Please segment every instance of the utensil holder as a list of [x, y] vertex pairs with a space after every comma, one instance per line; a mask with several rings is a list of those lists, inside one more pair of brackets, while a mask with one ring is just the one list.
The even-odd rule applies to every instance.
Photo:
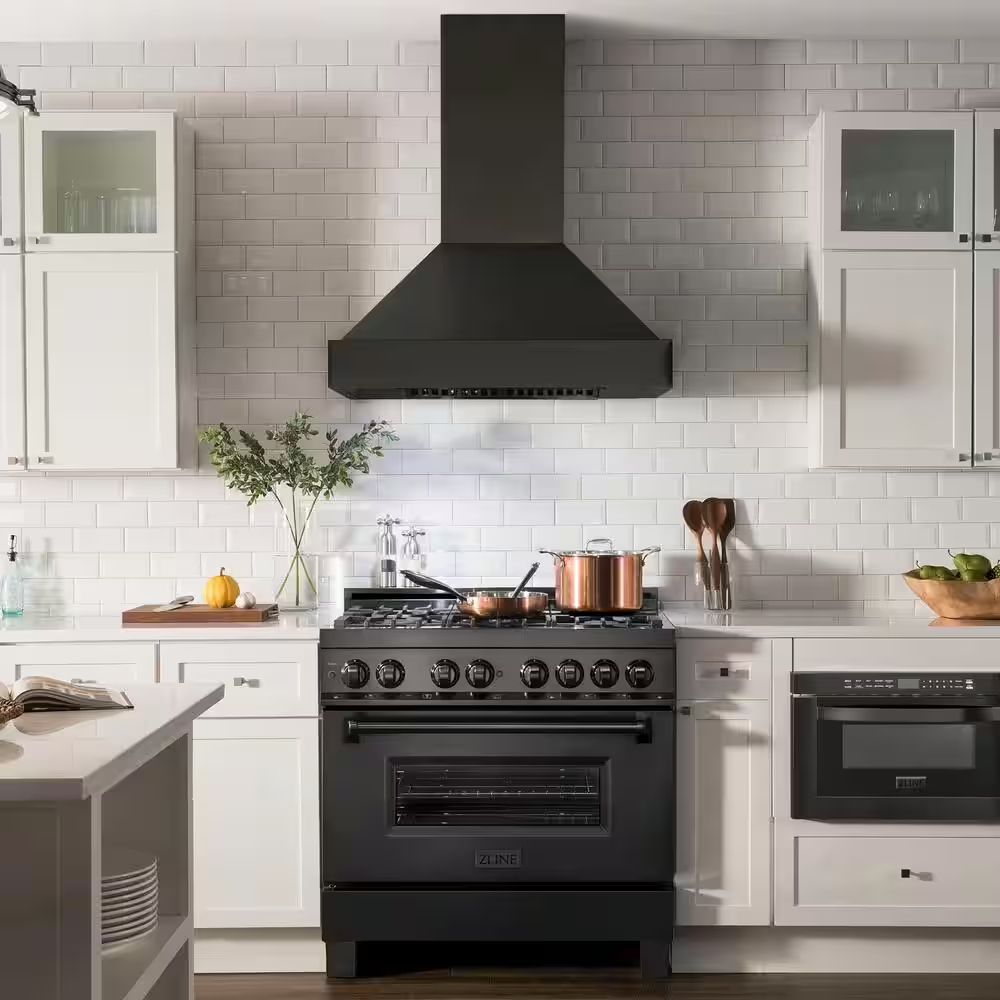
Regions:
[[712, 587], [711, 576], [708, 566], [708, 560], [696, 561], [695, 568], [696, 585], [701, 589], [704, 609], [708, 611], [731, 611], [733, 606], [733, 597], [732, 576], [729, 562], [722, 563], [719, 572], [719, 587]]

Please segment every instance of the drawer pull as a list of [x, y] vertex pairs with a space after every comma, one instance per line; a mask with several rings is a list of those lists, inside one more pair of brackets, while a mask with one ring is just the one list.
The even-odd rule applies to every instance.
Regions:
[[902, 868], [900, 872], [900, 877], [906, 879], [914, 879], [924, 881], [932, 881], [933, 877], [932, 873], [915, 871], [908, 868]]
[[85, 679], [74, 677], [70, 679], [70, 684], [85, 686], [96, 686], [98, 681], [91, 679]]
[[730, 669], [728, 666], [724, 666], [719, 669], [719, 676], [723, 678], [729, 677], [730, 673]]
[[256, 678], [233, 677], [233, 687], [241, 687], [260, 688], [260, 680]]

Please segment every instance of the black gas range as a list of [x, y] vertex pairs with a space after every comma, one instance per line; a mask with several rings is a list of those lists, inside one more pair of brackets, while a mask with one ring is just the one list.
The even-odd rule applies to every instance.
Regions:
[[323, 928], [329, 976], [356, 974], [356, 944], [367, 941], [639, 941], [643, 973], [653, 977], [667, 973], [673, 921], [675, 633], [657, 612], [655, 591], [647, 593], [644, 610], [632, 616], [568, 616], [554, 607], [538, 619], [476, 621], [457, 614], [452, 597], [408, 588], [400, 591], [348, 590], [344, 614], [321, 632], [321, 693], [323, 709]]

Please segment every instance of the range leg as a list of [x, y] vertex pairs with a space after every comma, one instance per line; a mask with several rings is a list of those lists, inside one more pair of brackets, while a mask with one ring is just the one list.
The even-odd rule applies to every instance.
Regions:
[[326, 943], [327, 961], [327, 974], [328, 978], [344, 979], [355, 978], [357, 974], [357, 943], [352, 941], [338, 941]]
[[654, 941], [640, 941], [640, 971], [643, 979], [661, 979], [669, 976], [671, 969], [671, 951], [669, 943]]

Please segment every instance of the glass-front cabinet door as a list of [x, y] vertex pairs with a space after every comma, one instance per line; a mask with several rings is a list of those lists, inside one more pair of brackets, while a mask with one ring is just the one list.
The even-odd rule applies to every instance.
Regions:
[[21, 249], [21, 112], [0, 107], [0, 253], [19, 253]]
[[172, 113], [50, 113], [24, 120], [25, 222], [26, 250], [30, 252], [62, 250], [173, 250], [175, 246], [174, 204], [175, 200], [174, 118]]
[[990, 249], [990, 244], [1000, 250], [1000, 112], [994, 111], [976, 112], [976, 183], [975, 237], [977, 248]]
[[822, 166], [822, 237], [824, 249], [960, 249], [973, 247], [973, 153], [974, 121], [972, 112], [912, 112], [888, 113], [843, 112], [824, 115]]

